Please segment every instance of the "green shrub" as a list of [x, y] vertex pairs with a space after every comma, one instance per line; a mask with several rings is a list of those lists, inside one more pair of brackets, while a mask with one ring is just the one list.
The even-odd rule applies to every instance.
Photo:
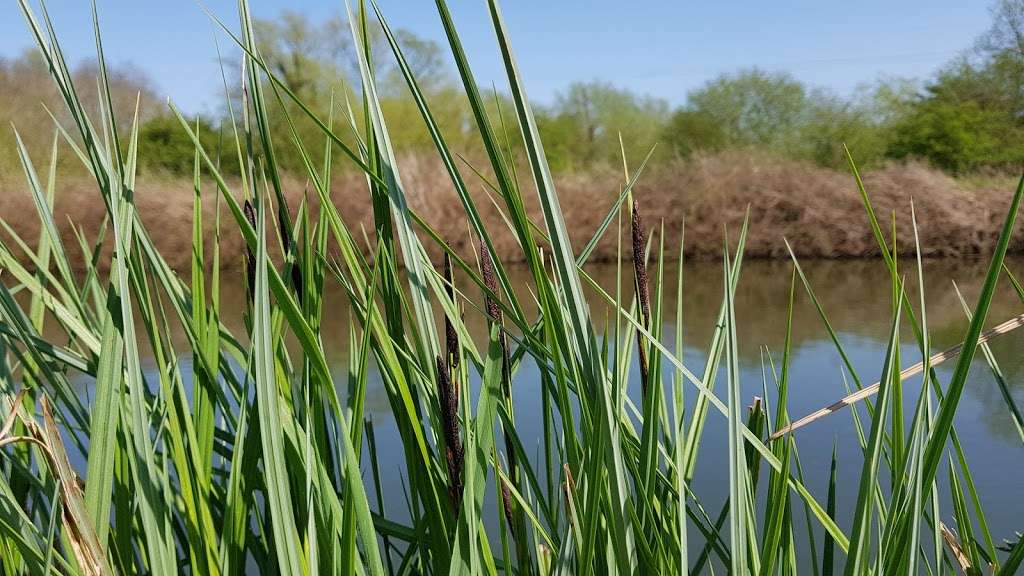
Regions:
[[889, 149], [890, 156], [897, 158], [917, 157], [926, 159], [936, 166], [955, 174], [973, 171], [983, 167], [1000, 167], [1019, 164], [1024, 157], [1024, 148], [1020, 144], [1021, 131], [1003, 110], [985, 109], [978, 102], [968, 101], [957, 103], [933, 99], [922, 101], [909, 116], [894, 127], [894, 138]]
[[[192, 173], [195, 160], [195, 147], [188, 134], [182, 130], [179, 122], [172, 115], [161, 115], [147, 122], [139, 128], [139, 159], [141, 167], [146, 170], [160, 171], [176, 175], [187, 175]], [[233, 142], [208, 120], [200, 118], [196, 127], [205, 149], [219, 156], [222, 168], [226, 172], [233, 174], [237, 172], [238, 161]]]

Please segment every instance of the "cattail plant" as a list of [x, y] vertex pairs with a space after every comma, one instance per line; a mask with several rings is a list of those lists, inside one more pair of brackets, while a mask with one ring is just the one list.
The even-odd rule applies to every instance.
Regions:
[[[746, 236], [724, 258], [720, 311], [700, 376], [683, 365], [682, 320], [677, 320], [676, 352], [655, 347], [665, 290], [661, 248], [651, 287], [645, 262], [648, 240], [636, 201], [630, 202], [635, 310], [622, 310], [623, 293], [609, 294], [595, 282], [577, 257], [498, 5], [487, 1], [505, 68], [519, 136], [546, 230], [534, 231], [506, 145], [498, 135], [444, 0], [436, 3], [498, 192], [521, 253], [508, 257], [528, 261], [537, 299], [525, 307], [486, 248], [492, 241], [434, 115], [384, 16], [362, 10], [349, 18], [363, 89], [347, 94], [342, 114], [365, 127], [353, 140], [337, 136], [260, 58], [247, 0], [238, 0], [242, 62], [241, 127], [230, 114], [240, 170], [226, 174], [177, 107], [170, 108], [196, 149], [197, 172], [205, 168], [230, 210], [230, 225], [260, 231], [245, 257], [248, 298], [243, 336], [216, 297], [220, 270], [204, 262], [201, 218], [193, 222], [193, 283], [177, 276], [152, 240], [134, 196], [138, 130], [126, 141], [109, 97], [90, 105], [80, 99], [48, 16], [39, 18], [31, 0], [17, 0], [67, 109], [55, 114], [99, 190], [116, 246], [87, 245], [86, 275], [75, 274], [28, 151], [16, 140], [40, 221], [39, 246], [54, 264], [37, 275], [23, 268], [27, 239], [0, 233], [0, 420], [0, 574], [109, 574], [139, 565], [154, 574], [464, 574], [699, 574], [720, 566], [731, 574], [805, 572], [823, 535], [823, 574], [842, 561], [847, 573], [912, 574], [952, 569], [1008, 575], [1021, 572], [1024, 541], [1003, 550], [990, 532], [955, 427], [992, 304], [1004, 275], [1024, 295], [1005, 262], [1024, 197], [1024, 179], [1013, 195], [961, 346], [900, 372], [901, 327], [909, 325], [923, 352], [932, 348], [923, 293], [916, 308], [858, 175], [857, 182], [896, 296], [880, 383], [924, 373], [911, 428], [906, 431], [905, 394], [894, 385], [864, 387], [839, 338], [831, 338], [860, 391], [843, 406], [878, 393], [855, 453], [863, 462], [854, 502], [837, 489], [834, 449], [826, 505], [805, 484], [794, 439], [762, 441], [788, 420], [785, 398], [795, 373], [790, 345], [797, 277], [831, 335], [825, 312], [796, 259], [777, 389], [745, 413], [735, 302]], [[487, 361], [461, 328], [450, 259], [444, 259], [445, 290], [421, 282], [440, 236], [410, 208], [374, 79], [370, 29], [385, 36], [481, 244], [479, 258], [487, 321], [499, 341], [487, 342]], [[311, 140], [291, 131], [317, 195], [320, 219], [313, 229], [304, 208], [295, 228], [283, 195], [264, 86], [302, 122], [324, 132]], [[330, 194], [330, 151], [338, 148], [366, 178], [378, 248], [372, 263]], [[620, 373], [633, 349], [603, 335], [589, 302], [595, 296], [605, 312], [637, 319], [644, 410], [637, 415], [622, 403], [632, 375]], [[322, 279], [343, 290], [351, 310], [347, 374], [332, 364], [327, 328], [318, 319]], [[513, 358], [535, 368], [542, 385], [517, 387], [518, 400], [541, 406], [541, 455], [528, 454], [533, 422], [515, 422], [512, 407]], [[398, 443], [379, 453], [366, 388], [378, 379]], [[728, 461], [696, 463], [707, 447], [705, 418], [724, 419]], [[728, 500], [714, 522], [699, 488], [713, 482], [729, 486]], [[49, 457], [66, 439], [85, 459], [84, 487], [66, 457]], [[660, 361], [673, 365], [672, 403], [661, 406]], [[1004, 401], [1024, 440], [1024, 425], [1003, 377], [997, 377]], [[514, 556], [492, 549], [495, 528], [511, 532]], [[296, 310], [289, 292], [313, 281], [305, 309]], [[446, 305], [445, 343], [441, 345], [433, 312], [439, 300]], [[502, 311], [522, 337], [512, 355]], [[478, 401], [468, 406], [470, 371], [480, 376]], [[620, 209], [618, 202], [592, 238], [596, 246]], [[701, 392], [691, 413], [682, 394], [691, 384]], [[165, 318], [175, 318], [189, 338], [174, 339]], [[961, 535], [945, 538], [945, 553], [941, 520], [955, 523]], [[324, 174], [312, 161], [326, 136]], [[993, 351], [982, 346], [983, 360], [999, 375]], [[936, 375], [933, 366], [956, 357], [955, 368]], [[679, 273], [676, 318], [682, 318], [683, 280]], [[438, 406], [426, 402], [433, 374]], [[381, 479], [382, 464], [403, 489]], [[1012, 506], [1015, 494], [990, 496]], [[997, 325], [995, 336], [1024, 323]], [[272, 266], [271, 254], [284, 257], [284, 268]], [[349, 393], [337, 395], [347, 375]], [[939, 475], [948, 462], [950, 482]]]
[[[246, 246], [246, 273], [248, 302], [251, 308], [254, 301], [256, 278], [256, 257], [251, 246]], [[255, 210], [251, 201], [246, 199], [243, 206], [243, 212], [246, 219], [255, 231], [257, 227]]]
[[[502, 509], [508, 527], [514, 538], [518, 539], [514, 513], [514, 509], [511, 494], [508, 483], [504, 478], [499, 478], [500, 489]], [[500, 470], [501, 466], [500, 462], [496, 458], [496, 467]]]
[[[496, 299], [498, 290], [492, 257], [486, 243], [480, 239], [480, 259], [481, 275], [488, 292], [485, 297], [485, 308], [490, 322], [499, 326], [498, 338], [502, 356], [502, 368], [501, 389], [504, 403], [511, 419], [513, 407], [511, 392], [511, 360], [506, 333], [503, 328], [503, 315]], [[503, 433], [509, 472], [508, 476], [518, 490], [518, 464], [514, 444], [507, 427], [503, 422]], [[505, 511], [510, 528], [517, 545], [521, 548], [525, 545], [516, 520], [515, 506], [507, 495], [508, 486], [502, 483]]]
[[283, 195], [279, 198], [281, 202], [278, 213], [278, 225], [280, 230], [282, 245], [284, 249], [286, 265], [290, 267], [290, 273], [293, 290], [300, 305], [302, 305], [304, 298], [302, 270], [299, 261], [299, 257], [298, 248], [290, 231], [290, 211]]
[[[460, 383], [458, 368], [460, 360], [460, 343], [451, 318], [445, 315], [446, 350], [447, 358], [436, 357], [436, 367], [439, 391], [438, 395], [442, 420], [446, 457], [449, 479], [449, 496], [456, 516], [461, 505], [463, 487], [462, 481], [464, 456], [460, 436], [460, 428], [458, 418]], [[453, 307], [457, 310], [457, 303], [454, 290], [454, 281], [449, 254], [445, 253], [443, 260], [443, 274], [446, 285], [446, 293]]]
[[[496, 299], [498, 288], [495, 276], [493, 261], [490, 252], [485, 243], [481, 239], [480, 256], [481, 275], [488, 292], [485, 296], [485, 308], [490, 322], [499, 325], [499, 340], [502, 353], [502, 392], [511, 409], [511, 362], [507, 340], [503, 327], [503, 315]], [[513, 453], [510, 449], [510, 468], [514, 468], [514, 460]]]
[[[446, 315], [444, 320], [445, 326], [445, 331], [447, 356], [447, 362], [451, 371], [455, 374], [458, 370], [461, 362], [461, 353], [459, 339], [453, 323], [450, 318]], [[443, 258], [443, 275], [446, 285], [446, 292], [449, 299], [455, 309], [458, 310], [458, 303], [455, 295], [454, 280], [451, 263], [450, 255], [446, 252]], [[453, 380], [455, 395], [457, 398], [459, 394], [459, 380], [456, 376]]]
[[462, 480], [464, 455], [460, 437], [460, 430], [458, 418], [458, 398], [452, 378], [449, 364], [439, 356], [436, 359], [436, 366], [446, 459], [449, 477], [449, 495], [453, 509], [457, 515], [461, 504], [463, 488]]
[[[632, 253], [636, 294], [641, 314], [641, 323], [645, 329], [650, 330], [651, 326], [650, 303], [650, 292], [645, 258], [647, 238], [639, 212], [637, 200], [633, 199], [631, 219]], [[642, 395], [645, 400], [648, 396], [649, 380], [649, 364], [646, 337], [638, 331], [636, 336], [638, 347]]]

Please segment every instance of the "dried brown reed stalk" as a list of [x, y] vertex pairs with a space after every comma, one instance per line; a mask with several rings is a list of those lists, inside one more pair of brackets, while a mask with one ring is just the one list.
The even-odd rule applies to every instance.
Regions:
[[[877, 382], [858, 391], [848, 395], [833, 403], [797, 420], [773, 433], [769, 439], [774, 440], [827, 416], [843, 408], [854, 404], [877, 393], [881, 382]], [[1024, 325], [1024, 313], [994, 327], [982, 333], [978, 341], [978, 346], [997, 336], [1005, 334]], [[928, 360], [929, 366], [933, 367], [958, 356], [962, 350], [962, 343], [932, 355]], [[921, 361], [901, 371], [899, 377], [901, 381], [923, 371], [925, 363]]]
[[562, 484], [562, 488], [564, 492], [566, 500], [566, 511], [568, 516], [570, 517], [574, 516], [575, 500], [575, 484], [573, 475], [570, 467], [567, 463], [563, 464], [563, 468], [565, 479]]
[[[60, 506], [61, 518], [68, 543], [83, 574], [87, 576], [106, 576], [114, 573], [108, 564], [104, 546], [99, 540], [84, 502], [83, 484], [71, 465], [59, 429], [55, 423], [49, 400], [44, 394], [39, 398], [43, 421], [42, 427], [33, 419], [22, 414], [21, 409], [26, 390], [22, 390], [14, 399], [0, 432], [0, 447], [23, 442], [28, 442], [38, 447], [57, 484], [59, 491], [58, 501], [53, 501], [51, 505]], [[26, 434], [17, 436], [11, 434], [16, 421], [20, 421]]]
[[944, 523], [940, 521], [940, 530], [944, 543], [956, 561], [960, 569], [962, 574], [973, 574], [971, 562], [958, 539], [951, 529]]

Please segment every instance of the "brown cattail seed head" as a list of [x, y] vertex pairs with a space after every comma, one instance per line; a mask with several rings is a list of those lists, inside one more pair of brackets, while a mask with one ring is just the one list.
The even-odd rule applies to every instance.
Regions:
[[480, 256], [481, 273], [483, 281], [489, 292], [486, 298], [486, 311], [491, 320], [498, 323], [502, 323], [502, 315], [501, 310], [496, 301], [490, 294], [497, 295], [498, 291], [497, 284], [495, 277], [493, 261], [490, 252], [485, 243], [481, 239]]
[[639, 214], [638, 203], [634, 199], [632, 209], [631, 231], [632, 241], [634, 272], [637, 286], [637, 294], [645, 325], [650, 323], [650, 303], [649, 286], [645, 261], [646, 243], [646, 234]]
[[[635, 281], [637, 297], [641, 313], [641, 321], [645, 327], [650, 328], [650, 300], [648, 279], [645, 260], [646, 242], [646, 236], [639, 213], [638, 204], [634, 198], [632, 206], [631, 230]], [[649, 364], [645, 338], [643, 334], [637, 331], [637, 340], [639, 356], [642, 395], [646, 399], [649, 385]]]
[[[448, 357], [448, 364], [453, 372], [457, 371], [461, 360], [461, 353], [459, 339], [451, 318], [445, 315], [445, 326], [446, 346]], [[457, 311], [458, 305], [455, 295], [454, 281], [450, 255], [446, 252], [443, 259], [443, 274], [446, 285], [446, 292], [450, 302]], [[458, 381], [455, 384], [456, 395], [458, 395]]]
[[459, 437], [460, 433], [458, 417], [458, 407], [459, 401], [451, 379], [449, 368], [441, 357], [436, 357], [439, 399], [444, 437], [446, 459], [449, 476], [449, 494], [454, 510], [457, 512], [461, 505], [463, 488], [462, 481], [464, 456], [461, 441]]
[[514, 537], [516, 537], [516, 532], [514, 520], [512, 501], [508, 483], [502, 478], [500, 483], [501, 489], [503, 510], [507, 524]]
[[[246, 265], [248, 296], [250, 303], [254, 302], [256, 269], [256, 260], [255, 255], [251, 247], [247, 245], [246, 252]], [[243, 208], [243, 213], [246, 219], [254, 230], [257, 229], [255, 209], [251, 201], [247, 199], [244, 203]]]
[[[489, 293], [485, 297], [486, 310], [491, 321], [501, 326], [503, 322], [502, 312], [495, 298], [490, 294], [498, 295], [498, 289], [494, 269], [494, 265], [490, 252], [482, 238], [480, 244], [480, 262], [482, 279]], [[512, 406], [511, 387], [511, 359], [506, 334], [501, 330], [499, 337], [502, 354], [502, 390], [507, 407], [511, 411]], [[518, 465], [513, 443], [508, 431], [504, 430], [505, 441], [510, 477], [514, 482], [518, 482]], [[508, 496], [508, 487], [502, 481], [502, 488], [505, 495], [504, 501], [505, 513], [508, 519], [510, 527], [514, 526], [512, 520], [513, 504]]]
[[299, 305], [302, 305], [304, 297], [302, 272], [299, 265], [298, 261], [293, 261], [291, 267], [291, 275], [292, 283]]

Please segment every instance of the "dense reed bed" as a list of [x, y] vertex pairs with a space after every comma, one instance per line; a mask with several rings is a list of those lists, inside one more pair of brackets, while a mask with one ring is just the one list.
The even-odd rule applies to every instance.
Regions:
[[[187, 119], [170, 106], [196, 145], [188, 271], [179, 276], [155, 241], [136, 195], [137, 124], [118, 125], [108, 99], [100, 116], [87, 114], [68, 68], [48, 14], [19, 2], [73, 121], [56, 132], [94, 177], [92, 194], [106, 214], [99, 235], [66, 241], [51, 209], [58, 182], [56, 152], [46, 160], [20, 155], [40, 226], [38, 238], [22, 239], [9, 224], [0, 252], [4, 283], [0, 288], [0, 381], [5, 419], [0, 430], [0, 564], [6, 574], [682, 574], [721, 570], [736, 574], [1017, 572], [1024, 557], [1024, 542], [998, 542], [990, 532], [953, 422], [978, 345], [1004, 393], [999, 364], [981, 340], [996, 285], [1003, 274], [1024, 188], [997, 196], [1002, 209], [988, 270], [951, 377], [943, 382], [925, 359], [922, 394], [903, 395], [899, 333], [909, 327], [924, 359], [931, 353], [924, 294], [904, 289], [905, 276], [922, 275], [921, 246], [911, 210], [912, 263], [897, 260], [906, 245], [888, 235], [855, 168], [853, 182], [891, 284], [892, 319], [882, 377], [855, 439], [863, 456], [852, 523], [836, 523], [835, 462], [824, 502], [806, 488], [793, 435], [772, 435], [787, 426], [793, 300], [798, 290], [819, 302], [793, 251], [786, 342], [765, 359], [764, 398], [741, 394], [735, 299], [755, 211], [721, 236], [721, 300], [704, 367], [683, 363], [682, 307], [687, 280], [666, 275], [664, 261], [685, 253], [685, 243], [659, 223], [663, 210], [638, 193], [645, 164], [624, 161], [619, 191], [584, 239], [570, 232], [496, 0], [487, 3], [515, 109], [490, 117], [444, 0], [437, 7], [488, 157], [479, 173], [499, 219], [486, 220], [472, 187], [481, 181], [448, 148], [397, 42], [375, 5], [362, 5], [349, 19], [360, 63], [360, 98], [318, 118], [272, 73], [256, 51], [248, 2], [240, 0], [238, 34], [222, 27], [242, 51], [244, 84], [239, 100], [228, 99], [235, 134], [231, 149], [245, 169], [237, 181], [225, 177]], [[377, 97], [365, 32], [370, 18], [378, 19], [432, 136], [454, 198], [449, 208], [461, 227], [438, 230], [412, 205]], [[401, 445], [405, 511], [388, 510], [380, 493], [382, 470], [373, 423], [363, 418], [369, 381], [383, 386]], [[709, 418], [727, 422], [728, 466], [716, 472], [729, 489], [726, 504], [704, 502], [690, 490]], [[240, 236], [248, 291], [241, 329], [224, 317], [220, 301], [222, 240]], [[355, 228], [332, 199], [331, 156], [338, 153], [362, 172], [371, 226]], [[342, 374], [328, 365], [324, 341], [340, 320], [324, 316], [327, 285], [340, 287], [349, 301], [349, 364]], [[544, 426], [539, 439], [520, 437], [513, 408], [521, 369], [537, 366]], [[290, 141], [306, 161], [309, 197], [289, 197], [272, 153], [274, 140]], [[323, 130], [319, 142], [269, 130], [266, 109], [288, 100]], [[605, 291], [587, 272], [592, 260], [610, 244], [619, 267], [615, 291]], [[821, 306], [817, 310], [854, 385], [864, 386]], [[525, 262], [529, 299], [510, 279], [507, 262]], [[488, 338], [473, 340], [466, 326], [469, 315], [486, 317]], [[948, 475], [953, 508], [940, 508], [940, 475]], [[101, 96], [106, 90], [101, 37], [96, 21]], [[528, 171], [511, 154], [510, 138], [520, 138]], [[1011, 394], [1003, 395], [1024, 443], [1024, 430]], [[94, 382], [87, 396], [74, 384], [83, 373]], [[185, 346], [171, 341], [172, 324], [185, 332]], [[336, 129], [354, 134], [359, 146], [348, 148]], [[323, 166], [310, 160], [314, 147], [328, 157]], [[666, 319], [674, 316], [677, 334], [663, 334]], [[145, 348], [153, 354], [153, 368], [141, 364]], [[81, 454], [85, 465], [75, 470], [70, 454]], [[591, 305], [612, 311], [599, 321]]]

